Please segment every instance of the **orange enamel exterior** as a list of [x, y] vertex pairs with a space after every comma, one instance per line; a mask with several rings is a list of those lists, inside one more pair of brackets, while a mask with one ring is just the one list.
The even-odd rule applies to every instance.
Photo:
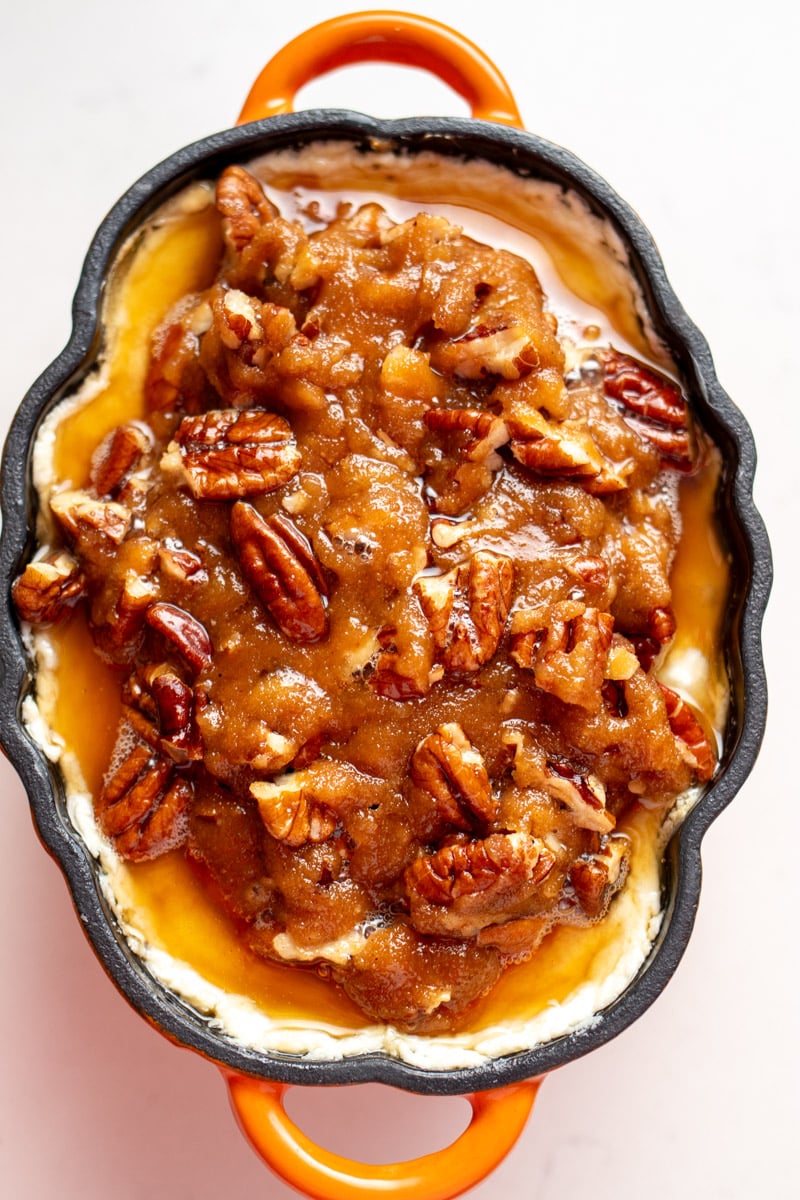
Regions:
[[282, 1180], [315, 1200], [355, 1200], [359, 1197], [382, 1196], [395, 1200], [450, 1200], [475, 1186], [502, 1161], [522, 1132], [541, 1082], [541, 1078], [468, 1096], [473, 1113], [469, 1126], [450, 1146], [418, 1159], [382, 1165], [365, 1165], [343, 1157], [314, 1144], [288, 1116], [282, 1104], [287, 1085], [258, 1080], [226, 1072], [232, 1103], [242, 1130], [262, 1159]]
[[428, 18], [400, 12], [376, 11], [356, 13], [334, 18], [305, 31], [279, 51], [266, 65], [254, 83], [238, 119], [241, 124], [292, 111], [296, 92], [313, 78], [343, 66], [364, 61], [392, 62], [425, 69], [438, 77], [466, 100], [474, 117], [520, 127], [522, 120], [508, 85], [496, 67], [476, 45], [447, 26]]
[[[367, 1165], [342, 1157], [315, 1144], [288, 1116], [282, 1103], [288, 1085], [264, 1081], [225, 1071], [232, 1103], [243, 1132], [266, 1164], [287, 1183], [314, 1200], [352, 1200], [356, 1197], [385, 1196], [397, 1200], [450, 1200], [473, 1187], [497, 1167], [518, 1139], [532, 1108], [542, 1078], [468, 1096], [473, 1116], [465, 1132], [447, 1148], [413, 1160], [383, 1165]], [[426, 69], [467, 100], [473, 117], [522, 128], [522, 120], [507, 83], [490, 59], [472, 42], [448, 27], [429, 18], [401, 12], [368, 11], [336, 17], [310, 28], [285, 46], [268, 62], [254, 83], [237, 121], [241, 124], [293, 111], [296, 92], [317, 76], [346, 65], [364, 61], [390, 62]]]

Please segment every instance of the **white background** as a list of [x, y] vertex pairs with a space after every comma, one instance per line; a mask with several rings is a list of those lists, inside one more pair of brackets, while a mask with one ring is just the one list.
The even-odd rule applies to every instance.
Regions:
[[[798, 8], [767, 0], [755, 4], [574, 0], [569, 4], [458, 0], [417, 9], [458, 28], [491, 56], [512, 85], [527, 128], [571, 149], [602, 174], [636, 208], [656, 238], [677, 294], [710, 343], [721, 380], [754, 428], [760, 459], [756, 496], [771, 536], [778, 571], [764, 633], [772, 704], [763, 752], [745, 788], [708, 833], [704, 846], [704, 885], [694, 936], [674, 979], [654, 1006], [616, 1041], [547, 1079], [522, 1140], [495, 1174], [469, 1194], [477, 1199], [636, 1200], [787, 1198], [796, 1196], [800, 1064], [796, 986], [798, 959], [798, 721], [797, 482], [800, 474], [798, 248]], [[3, 435], [21, 395], [67, 341], [71, 298], [85, 250], [106, 210], [140, 174], [180, 146], [233, 123], [251, 83], [272, 53], [303, 29], [348, 8], [336, 4], [143, 0], [123, 5], [104, 0], [3, 0], [0, 94], [3, 115], [0, 199], [0, 431]], [[102, 972], [75, 919], [62, 878], [37, 841], [21, 785], [9, 763], [0, 759], [0, 1029], [0, 1179], [14, 1200], [42, 1197], [193, 1200], [294, 1195], [267, 1173], [235, 1128], [221, 1078], [211, 1065], [163, 1040], [126, 1004]], [[292, 1094], [292, 1110], [312, 1134], [344, 1153], [390, 1159], [428, 1152], [452, 1139], [466, 1117], [464, 1101], [426, 1099], [374, 1087]], [[462, 101], [437, 82], [399, 68], [359, 67], [315, 83], [299, 97], [297, 107], [350, 107], [379, 116], [466, 113]]]

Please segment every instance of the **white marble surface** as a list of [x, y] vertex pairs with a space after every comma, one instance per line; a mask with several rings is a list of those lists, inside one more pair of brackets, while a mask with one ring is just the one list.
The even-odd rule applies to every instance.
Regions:
[[[471, 1193], [478, 1200], [531, 1196], [541, 1200], [672, 1200], [679, 1195], [713, 1200], [788, 1199], [797, 1195], [796, 1129], [800, 1107], [797, 1003], [798, 779], [790, 749], [796, 742], [798, 492], [798, 298], [797, 9], [769, 0], [748, 8], [679, 0], [662, 7], [629, 0], [546, 5], [461, 0], [419, 9], [456, 27], [484, 48], [511, 82], [527, 127], [571, 149], [602, 173], [641, 214], [657, 240], [678, 295], [711, 344], [720, 379], [754, 427], [760, 458], [756, 495], [771, 534], [778, 572], [764, 632], [772, 707], [763, 751], [749, 782], [705, 838], [703, 891], [693, 939], [673, 981], [653, 1007], [616, 1041], [549, 1078], [518, 1146], [496, 1173]], [[87, 243], [108, 207], [144, 170], [182, 145], [233, 122], [253, 78], [275, 50], [305, 27], [348, 8], [334, 4], [270, 5], [252, 0], [191, 3], [30, 0], [3, 6], [0, 88], [2, 106], [0, 431], [3, 435], [21, 395], [68, 338], [71, 298]], [[3, 827], [0, 836], [0, 1019], [4, 1044], [0, 1088], [0, 1174], [8, 1197], [96, 1200], [111, 1190], [118, 1200], [294, 1195], [267, 1174], [234, 1127], [221, 1079], [209, 1064], [163, 1041], [122, 1001], [85, 942], [60, 875], [35, 838], [22, 787], [8, 762], [0, 762]], [[434, 1149], [456, 1134], [464, 1102], [413, 1097], [373, 1088], [293, 1094], [292, 1106], [309, 1131], [345, 1153], [395, 1158]], [[464, 104], [443, 86], [399, 69], [363, 67], [317, 82], [297, 105], [351, 107], [377, 115], [463, 114]]]

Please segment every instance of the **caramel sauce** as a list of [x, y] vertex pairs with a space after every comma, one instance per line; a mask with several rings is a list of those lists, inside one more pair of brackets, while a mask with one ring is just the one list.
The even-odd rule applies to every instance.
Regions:
[[[142, 388], [152, 334], [170, 307], [186, 293], [206, 287], [214, 275], [221, 250], [216, 213], [211, 205], [185, 214], [174, 210], [133, 240], [118, 266], [106, 304], [106, 327], [113, 330], [105, 355], [105, 379], [86, 404], [68, 411], [58, 426], [53, 465], [55, 476], [80, 487], [85, 481], [92, 450], [117, 423], [142, 416]], [[234, 922], [216, 906], [196, 872], [179, 851], [152, 862], [119, 867], [124, 908], [135, 913], [135, 926], [151, 945], [188, 964], [213, 985], [249, 999], [273, 1018], [324, 1022], [350, 1031], [371, 1023], [343, 993], [313, 971], [266, 961], [243, 947]], [[718, 736], [724, 718], [726, 687], [718, 635], [727, 592], [728, 565], [717, 536], [713, 516], [719, 461], [714, 453], [705, 468], [679, 487], [683, 534], [673, 571], [674, 607], [679, 627], [670, 658], [696, 646], [709, 666], [695, 682], [691, 698]], [[442, 210], [442, 179], [414, 187], [414, 201], [452, 217], [454, 203], [460, 207], [457, 218], [472, 236], [484, 237], [486, 213], [515, 227], [508, 248], [521, 252], [516, 233], [525, 233], [525, 248], [549, 296], [556, 285], [562, 299], [573, 293], [581, 299], [581, 325], [620, 331], [631, 345], [643, 349], [643, 335], [628, 298], [555, 223], [537, 219], [535, 239], [521, 204], [509, 199], [481, 197], [481, 213], [473, 211], [474, 194], [451, 187]], [[112, 751], [120, 710], [118, 673], [97, 658], [82, 614], [48, 633], [57, 657], [55, 698], [46, 718], [74, 755], [91, 793], [98, 791]], [[549, 935], [531, 962], [507, 969], [465, 1029], [479, 1030], [513, 1017], [529, 1017], [568, 997], [583, 980], [603, 978], [615, 965], [624, 928], [615, 903], [605, 920], [589, 928], [559, 927]], [[635, 804], [617, 827], [632, 839], [632, 874], [658, 884], [657, 835], [662, 813]], [[389, 211], [403, 219], [403, 207], [393, 211], [385, 192], [404, 197], [409, 185], [389, 181], [380, 198]], [[294, 188], [294, 203], [299, 210], [308, 205], [309, 192]]]

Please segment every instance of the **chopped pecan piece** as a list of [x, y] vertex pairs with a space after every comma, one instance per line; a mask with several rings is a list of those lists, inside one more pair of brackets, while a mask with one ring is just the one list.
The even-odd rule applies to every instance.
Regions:
[[50, 500], [51, 511], [68, 539], [82, 551], [94, 548], [118, 545], [124, 540], [131, 526], [132, 514], [129, 508], [115, 501], [99, 499], [80, 489], [55, 493]]
[[62, 551], [34, 561], [28, 564], [23, 572], [15, 581], [12, 587], [12, 597], [20, 619], [35, 625], [52, 625], [63, 619], [86, 594], [85, 580], [79, 565], [71, 555]]
[[207, 331], [211, 321], [211, 309], [208, 300], [195, 298], [193, 303], [181, 306], [181, 310], [156, 331], [153, 341], [153, 350], [144, 385], [144, 397], [149, 414], [189, 413], [202, 411], [206, 395], [212, 393], [199, 360], [200, 336]]
[[459, 829], [470, 830], [475, 824], [488, 823], [497, 815], [497, 802], [493, 795], [487, 770], [482, 757], [465, 735], [458, 723], [449, 723], [441, 726], [418, 744], [411, 761], [411, 776], [414, 784], [432, 797], [439, 816]]
[[205, 626], [188, 612], [178, 606], [163, 602], [158, 602], [149, 606], [145, 615], [145, 620], [150, 627], [163, 635], [166, 640], [177, 652], [185, 664], [196, 676], [210, 663], [213, 656], [213, 646]]
[[578, 705], [590, 711], [597, 711], [601, 703], [601, 692], [614, 625], [612, 616], [578, 602], [565, 601], [555, 604], [548, 610], [521, 610], [515, 613], [512, 625], [511, 656], [519, 666], [532, 670], [537, 686], [567, 703]]
[[674, 614], [671, 608], [662, 606], [652, 609], [648, 615], [646, 629], [635, 632], [626, 632], [625, 635], [631, 644], [643, 670], [648, 671], [659, 658], [664, 648], [671, 640], [675, 633], [676, 625]]
[[231, 536], [243, 574], [284, 634], [296, 643], [313, 643], [324, 637], [328, 630], [328, 616], [323, 599], [327, 592], [325, 579], [310, 543], [289, 518], [280, 512], [264, 519], [252, 505], [240, 501], [233, 505], [230, 523]]
[[390, 613], [391, 623], [382, 627], [377, 636], [380, 649], [370, 683], [376, 693], [391, 700], [402, 701], [418, 698], [427, 694], [436, 677], [436, 672], [433, 668], [434, 650], [433, 639], [417, 598], [413, 593], [406, 593], [395, 602]]
[[[120, 764], [112, 769], [104, 782], [97, 804], [100, 828], [111, 840], [122, 857], [135, 861], [153, 858], [184, 843], [188, 832], [187, 812], [192, 796], [192, 789], [188, 781], [175, 776], [173, 766], [155, 754], [149, 746], [137, 742]], [[122, 731], [120, 745], [129, 745], [130, 735]]]
[[573, 823], [578, 827], [603, 834], [609, 833], [616, 824], [614, 816], [605, 808], [605, 786], [595, 774], [581, 773], [570, 763], [564, 763], [548, 758], [542, 747], [519, 730], [511, 729], [506, 735], [505, 740], [509, 750], [513, 751], [513, 777], [519, 787], [540, 790], [569, 809]]
[[194, 720], [194, 692], [167, 663], [144, 665], [130, 675], [123, 689], [123, 699], [126, 705], [126, 718], [142, 739], [160, 750], [178, 764], [203, 759], [203, 744]]
[[131, 661], [140, 648], [144, 636], [146, 611], [158, 598], [159, 588], [153, 572], [157, 556], [157, 546], [146, 536], [135, 535], [125, 540], [118, 553], [116, 571], [103, 574], [102, 586], [95, 588], [91, 597], [90, 614], [90, 626], [93, 638], [102, 657], [111, 663], [124, 664]]
[[626, 837], [614, 836], [607, 841], [605, 846], [595, 854], [585, 855], [575, 861], [569, 871], [569, 879], [582, 910], [592, 920], [604, 915], [613, 896], [623, 885], [629, 864], [629, 845]]
[[506, 379], [518, 379], [538, 364], [539, 359], [530, 330], [523, 324], [493, 327], [480, 323], [462, 336], [434, 347], [431, 356], [431, 361], [435, 368], [446, 374], [453, 374], [465, 379], [475, 380], [490, 376], [499, 376]]
[[161, 463], [163, 471], [181, 476], [197, 499], [224, 500], [264, 494], [273, 491], [291, 479], [299, 469], [301, 458], [289, 425], [283, 418], [261, 409], [220, 409], [184, 418]]
[[425, 424], [432, 432], [447, 434], [462, 434], [467, 436], [467, 446], [465, 450], [465, 458], [470, 461], [479, 461], [508, 441], [509, 435], [507, 426], [502, 418], [493, 413], [471, 408], [441, 408], [427, 410], [424, 415]]
[[650, 442], [659, 452], [665, 465], [684, 470], [691, 470], [695, 464], [695, 450], [689, 426], [688, 406], [684, 397], [675, 384], [634, 358], [610, 348], [597, 354], [603, 369], [605, 394], [621, 406], [626, 421], [645, 440]]
[[338, 817], [335, 811], [329, 808], [320, 800], [304, 778], [305, 772], [299, 771], [294, 774], [281, 777], [273, 782], [261, 781], [251, 784], [250, 792], [257, 801], [264, 825], [271, 836], [293, 848], [298, 848], [310, 842], [315, 843], [326, 841], [337, 827]]
[[699, 720], [689, 704], [674, 690], [659, 682], [659, 687], [664, 697], [670, 727], [674, 735], [684, 744], [690, 764], [693, 768], [698, 779], [704, 782], [712, 778], [716, 765], [716, 758], [712, 745]]
[[438, 653], [445, 670], [453, 672], [474, 672], [495, 655], [503, 633], [510, 606], [513, 586], [513, 563], [508, 557], [480, 550], [468, 560], [442, 576], [424, 575], [417, 579], [414, 586], [431, 630]]
[[158, 550], [159, 564], [165, 575], [182, 583], [191, 585], [208, 582], [208, 574], [204, 566], [203, 559], [196, 553], [188, 549], [175, 539], [167, 538], [160, 543]]
[[615, 818], [607, 809], [605, 803], [605, 788], [601, 780], [594, 774], [582, 774], [571, 765], [549, 760], [547, 766], [547, 775], [543, 783], [545, 791], [553, 798], [563, 803], [572, 813], [574, 821], [578, 826], [604, 834], [610, 832], [616, 824]]
[[236, 164], [225, 169], [218, 181], [216, 189], [216, 205], [223, 218], [223, 229], [225, 238], [230, 247], [238, 253], [255, 237], [262, 225], [277, 216], [277, 210], [267, 198], [259, 181], [245, 169]]
[[223, 294], [221, 301], [223, 321], [220, 326], [220, 337], [227, 349], [238, 350], [245, 341], [256, 342], [263, 339], [263, 330], [260, 319], [260, 315], [256, 310], [254, 300], [240, 289], [230, 289]]
[[306, 844], [326, 841], [349, 812], [356, 808], [380, 803], [386, 789], [385, 783], [356, 770], [351, 764], [319, 758], [306, 768], [278, 777], [272, 782], [258, 781], [251, 784], [250, 793], [256, 799], [264, 825], [274, 838], [296, 848]]
[[522, 913], [526, 905], [531, 904], [537, 888], [547, 876], [555, 863], [555, 857], [541, 841], [522, 833], [491, 834], [485, 839], [443, 847], [433, 854], [420, 856], [406, 871], [411, 921], [420, 932], [441, 936], [471, 937], [483, 928]]
[[582, 421], [568, 419], [559, 423], [549, 421], [536, 409], [529, 407], [522, 411], [518, 411], [508, 418], [508, 427], [511, 434], [510, 448], [515, 458], [524, 466], [535, 473], [547, 477], [573, 479], [594, 493], [603, 494], [622, 490], [627, 487], [627, 475], [633, 464], [624, 464], [615, 468], [600, 452], [591, 433]]
[[153, 448], [153, 436], [148, 427], [140, 422], [134, 421], [116, 427], [103, 439], [93, 454], [90, 467], [90, 483], [99, 496], [116, 497], [124, 487], [131, 475], [142, 468]]

